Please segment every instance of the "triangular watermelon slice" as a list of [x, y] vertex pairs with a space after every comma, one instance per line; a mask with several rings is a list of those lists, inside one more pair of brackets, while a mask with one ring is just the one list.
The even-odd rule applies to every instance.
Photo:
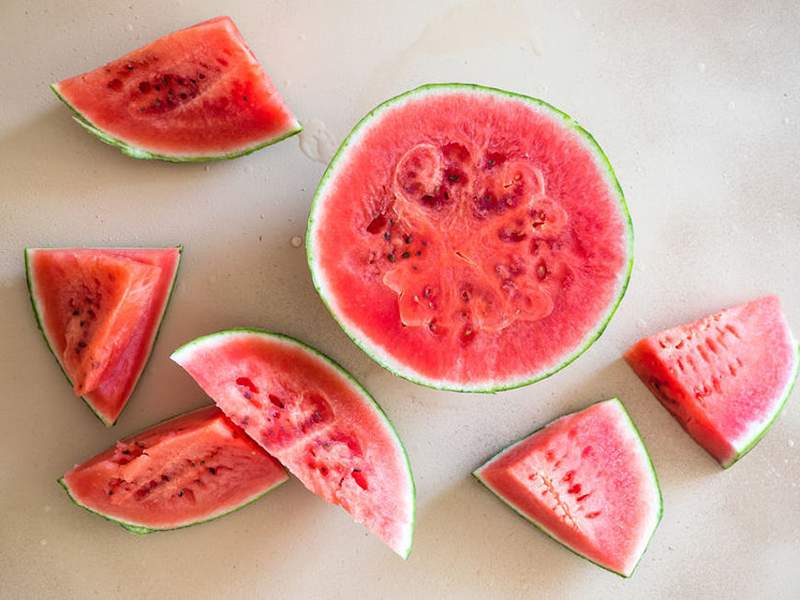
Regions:
[[501, 452], [473, 473], [476, 478], [519, 514], [566, 547], [602, 567], [626, 577], [633, 573], [661, 518], [662, 502], [657, 478], [646, 449], [632, 421], [619, 400], [613, 399], [592, 405], [583, 410], [560, 418]]
[[134, 249], [102, 248], [74, 248], [56, 249], [30, 248], [25, 251], [28, 287], [37, 321], [52, 352], [72, 385], [75, 392], [107, 426], [113, 425], [127, 402], [149, 358], [176, 278], [181, 248]]
[[625, 355], [627, 361], [651, 391], [692, 437], [726, 469], [755, 446], [771, 427], [788, 398], [797, 376], [799, 363], [798, 345], [790, 330], [777, 297], [768, 296], [653, 335], [637, 342]]
[[289, 337], [254, 329], [233, 329], [198, 338], [175, 351], [171, 357], [186, 370], [229, 418], [285, 466], [310, 490], [330, 503], [340, 506], [403, 558], [407, 557], [412, 546], [415, 511], [415, 486], [406, 453], [391, 423], [366, 390], [341, 367], [323, 354]]
[[301, 128], [230, 18], [218, 17], [170, 34], [99, 68], [52, 85], [53, 92], [76, 113], [75, 120], [91, 133], [130, 156], [142, 159], [159, 159], [177, 162], [233, 158], [249, 153], [298, 133]]

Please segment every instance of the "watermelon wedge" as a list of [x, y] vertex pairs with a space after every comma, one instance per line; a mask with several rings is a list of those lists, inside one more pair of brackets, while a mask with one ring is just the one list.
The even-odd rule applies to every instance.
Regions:
[[285, 466], [310, 490], [328, 502], [340, 506], [403, 558], [407, 557], [412, 546], [415, 506], [415, 487], [406, 453], [391, 423], [368, 393], [338, 364], [315, 350], [289, 337], [254, 329], [233, 329], [199, 338], [177, 350], [171, 357], [185, 369], [225, 413], [228, 417]]
[[181, 247], [165, 248], [27, 248], [25, 254], [28, 288], [37, 322], [51, 351], [73, 387], [75, 395], [82, 398], [98, 418], [109, 427], [114, 424], [128, 401], [145, 367], [150, 355], [177, 276]]
[[637, 430], [619, 399], [611, 399], [562, 417], [502, 451], [473, 473], [476, 478], [520, 515], [570, 550], [602, 567], [625, 577], [631, 576], [661, 519], [662, 499], [655, 471]]
[[472, 392], [506, 390], [544, 379], [573, 361], [601, 335], [625, 292], [632, 263], [632, 227], [623, 194], [607, 159], [591, 135], [566, 114], [540, 100], [501, 90], [466, 84], [434, 84], [420, 87], [384, 102], [361, 120], [343, 143], [320, 181], [308, 219], [307, 254], [314, 284], [326, 306], [353, 341], [384, 367], [406, 379], [435, 388]]
[[726, 309], [693, 322], [666, 330], [638, 341], [625, 355], [626, 360], [649, 389], [692, 437], [725, 468], [729, 467], [756, 445], [778, 417], [790, 394], [798, 373], [798, 345], [790, 330], [777, 297], [767, 296], [742, 305]]
[[73, 501], [81, 507], [117, 523], [129, 531], [138, 534], [181, 528], [218, 518], [253, 502], [288, 479], [286, 471], [214, 406], [208, 406], [174, 418], [121, 441], [86, 462], [71, 469], [59, 482]]
[[53, 92], [74, 112], [76, 122], [104, 142], [119, 148], [124, 154], [141, 159], [159, 159], [173, 162], [230, 159], [250, 153], [298, 133], [301, 128], [230, 18], [218, 17], [170, 34], [99, 68], [52, 85]]

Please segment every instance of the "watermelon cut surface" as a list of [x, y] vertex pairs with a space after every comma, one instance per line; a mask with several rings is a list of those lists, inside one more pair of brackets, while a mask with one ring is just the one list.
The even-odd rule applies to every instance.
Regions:
[[477, 479], [519, 514], [554, 539], [576, 553], [605, 568], [628, 578], [632, 574], [662, 517], [662, 500], [657, 478], [646, 449], [632, 421], [619, 400], [613, 399], [592, 405], [586, 409], [560, 418], [501, 452], [473, 473]]
[[218, 17], [170, 34], [99, 68], [52, 85], [54, 93], [74, 111], [76, 121], [88, 131], [131, 157], [180, 162], [235, 158], [299, 133], [301, 128], [230, 18]]
[[412, 545], [415, 508], [415, 487], [406, 453], [391, 423], [368, 393], [335, 362], [300, 342], [278, 334], [244, 329], [225, 331], [199, 338], [177, 350], [171, 357], [185, 369], [225, 413], [228, 417], [285, 466], [310, 490], [330, 503], [339, 505], [403, 558], [407, 557]]
[[770, 428], [788, 399], [798, 374], [798, 345], [790, 330], [777, 297], [769, 295], [746, 304], [726, 309], [693, 322], [669, 329], [640, 340], [625, 355], [626, 360], [645, 384], [690, 435], [725, 468], [730, 466], [755, 446]]
[[510, 92], [466, 84], [433, 84], [414, 89], [375, 108], [354, 129], [331, 162], [318, 187], [308, 221], [307, 254], [314, 284], [328, 308], [350, 337], [380, 364], [402, 377], [431, 387], [464, 391], [494, 391], [529, 384], [557, 372], [587, 349], [602, 333], [626, 290], [632, 262], [632, 229], [623, 194], [606, 157], [593, 138], [570, 117], [542, 101]]
[[171, 419], [147, 430], [118, 442], [114, 446], [71, 470], [59, 481], [74, 503], [117, 523], [133, 533], [142, 534], [185, 527], [217, 518], [251, 503], [287, 480], [289, 476], [276, 460], [270, 456], [235, 425], [216, 406], [209, 406]]
[[28, 248], [25, 252], [28, 287], [35, 315], [48, 345], [71, 384], [77, 397], [81, 397], [104, 424], [113, 426], [128, 401], [150, 355], [177, 276], [181, 248]]

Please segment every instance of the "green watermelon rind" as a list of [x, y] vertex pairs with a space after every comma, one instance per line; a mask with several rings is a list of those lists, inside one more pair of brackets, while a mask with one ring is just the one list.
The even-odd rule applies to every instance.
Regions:
[[[151, 359], [154, 348], [160, 333], [164, 318], [172, 299], [179, 270], [183, 251], [183, 245], [177, 245], [178, 257], [173, 278], [170, 284], [168, 296], [158, 320], [156, 331], [141, 370], [138, 374], [127, 400], [122, 410], [114, 421], [109, 421], [98, 412], [87, 397], [81, 396], [80, 398], [98, 420], [106, 427], [112, 427], [116, 424], [136, 390], [139, 382]], [[24, 249], [27, 288], [30, 301], [38, 328], [44, 338], [49, 351], [55, 359], [59, 368], [69, 383], [74, 384], [64, 368], [60, 359], [56, 353], [46, 331], [40, 311], [37, 304], [30, 266], [30, 252], [50, 249], [42, 247], [30, 247]], [[112, 250], [133, 248], [134, 247], [116, 248], [104, 248], [98, 247], [93, 249], [101, 250], [105, 249]]]
[[283, 342], [287, 342], [323, 361], [339, 373], [368, 404], [381, 419], [399, 449], [404, 460], [405, 469], [410, 483], [410, 498], [411, 516], [408, 535], [408, 544], [399, 554], [403, 559], [407, 559], [412, 549], [416, 522], [416, 486], [408, 454], [394, 426], [381, 406], [354, 376], [335, 360], [317, 349], [291, 336], [259, 328], [247, 327], [238, 327], [224, 330], [198, 337], [175, 350], [170, 357], [173, 361], [178, 362], [178, 355], [188, 353], [200, 345], [216, 338], [241, 334], [252, 334], [277, 339]]
[[60, 92], [56, 82], [49, 86], [58, 99], [62, 101], [73, 113], [73, 120], [90, 133], [101, 141], [116, 148], [129, 157], [144, 160], [159, 160], [176, 163], [211, 162], [211, 161], [230, 160], [248, 155], [300, 133], [303, 129], [301, 124], [295, 120], [292, 127], [283, 133], [239, 150], [217, 155], [190, 155], [162, 154], [139, 148], [111, 135], [96, 125], [65, 98]]
[[[90, 508], [76, 498], [63, 476], [56, 481], [64, 490], [72, 503], [79, 507], [108, 521], [117, 524], [127, 531], [137, 535], [146, 535], [152, 533], [182, 529], [216, 520], [220, 518], [238, 511], [254, 503], [267, 494], [288, 481], [288, 475], [284, 471], [285, 477], [268, 488], [245, 500], [231, 509], [211, 517], [179, 525], [175, 527], [167, 527], [163, 528], [151, 527], [138, 523], [128, 522]], [[204, 406], [197, 409], [191, 410], [181, 414], [166, 418], [128, 437], [134, 437], [149, 430], [175, 419], [186, 416], [199, 411], [206, 410], [209, 406]]]
[[525, 515], [510, 502], [506, 500], [500, 492], [496, 490], [487, 482], [482, 479], [480, 471], [502, 455], [559, 419], [575, 413], [568, 413], [552, 420], [542, 426], [520, 438], [494, 455], [472, 472], [473, 477], [519, 516], [551, 539], [577, 556], [609, 572], [626, 579], [632, 577], [650, 545], [663, 516], [663, 496], [657, 474], [649, 452], [638, 429], [624, 405], [617, 397], [593, 403], [583, 409], [606, 402], [614, 402], [620, 407], [630, 429], [634, 434], [647, 460], [648, 469], [647, 470], [658, 493], [658, 511], [647, 541], [636, 563], [628, 575], [614, 570], [593, 560], [578, 552], [562, 542], [545, 528]]
[[[313, 284], [327, 310], [349, 338], [378, 364], [397, 376], [417, 384], [434, 389], [466, 393], [493, 393], [520, 388], [548, 378], [568, 366], [582, 355], [601, 337], [620, 305], [629, 285], [634, 259], [634, 236], [631, 216], [621, 187], [608, 158], [593, 136], [568, 114], [540, 99], [497, 88], [469, 83], [431, 83], [420, 86], [389, 99], [375, 107], [358, 122], [341, 144], [325, 170], [311, 203], [306, 233], [306, 253]], [[320, 200], [327, 189], [327, 185], [338, 162], [347, 156], [350, 145], [361, 129], [382, 112], [428, 91], [449, 89], [486, 92], [526, 102], [544, 109], [561, 118], [567, 128], [576, 131], [585, 141], [590, 152], [605, 172], [610, 189], [615, 190], [621, 215], [625, 224], [627, 263], [618, 292], [609, 309], [596, 328], [587, 334], [584, 343], [557, 365], [531, 377], [512, 380], [506, 383], [470, 386], [445, 380], [435, 380], [419, 376], [414, 370], [408, 370], [361, 333], [355, 325], [349, 325], [338, 314], [324, 291], [313, 250], [313, 237]]]

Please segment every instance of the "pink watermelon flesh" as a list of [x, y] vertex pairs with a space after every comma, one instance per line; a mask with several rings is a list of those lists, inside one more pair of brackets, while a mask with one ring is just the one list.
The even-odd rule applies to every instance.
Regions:
[[111, 448], [69, 471], [60, 481], [72, 499], [82, 507], [118, 522], [125, 528], [137, 533], [179, 528], [216, 518], [248, 504], [275, 487], [286, 481], [288, 477], [284, 469], [235, 425], [214, 405], [175, 418], [119, 442]]
[[200, 338], [176, 351], [171, 358], [183, 367], [230, 418], [291, 471], [310, 490], [330, 503], [338, 504], [405, 559], [412, 544], [414, 509], [414, 485], [405, 453], [390, 423], [367, 393], [340, 368], [311, 349], [289, 338], [256, 330], [231, 330]]
[[621, 403], [615, 399], [593, 405], [582, 411], [562, 417], [503, 451], [477, 470], [475, 476], [514, 510], [568, 548], [603, 567], [627, 577], [632, 574], [657, 526], [661, 516], [661, 497], [656, 476], [644, 445]]
[[103, 140], [122, 147], [123, 151], [135, 157], [187, 160], [238, 156], [298, 132], [300, 127], [230, 18], [220, 17], [170, 34], [97, 69], [55, 84], [54, 90], [79, 116], [79, 121]]
[[128, 400], [149, 358], [176, 276], [180, 255], [179, 248], [149, 249], [69, 249], [26, 249], [29, 288], [36, 316], [50, 348], [72, 384], [76, 395], [83, 398], [94, 412], [109, 426], [115, 422]]
[[600, 334], [625, 289], [631, 260], [630, 226], [622, 194], [600, 148], [574, 121], [540, 101], [497, 90], [456, 84], [426, 86], [383, 104], [358, 125], [332, 162], [319, 187], [309, 220], [308, 257], [317, 290], [350, 336], [383, 365], [402, 376], [433, 387], [473, 391], [514, 387], [547, 376], [580, 354]]
[[797, 375], [798, 365], [798, 348], [783, 314], [777, 297], [769, 296], [710, 315], [697, 321], [666, 330], [637, 342], [625, 355], [626, 360], [645, 384], [690, 435], [724, 467], [730, 466], [756, 444], [775, 420], [786, 400]]

